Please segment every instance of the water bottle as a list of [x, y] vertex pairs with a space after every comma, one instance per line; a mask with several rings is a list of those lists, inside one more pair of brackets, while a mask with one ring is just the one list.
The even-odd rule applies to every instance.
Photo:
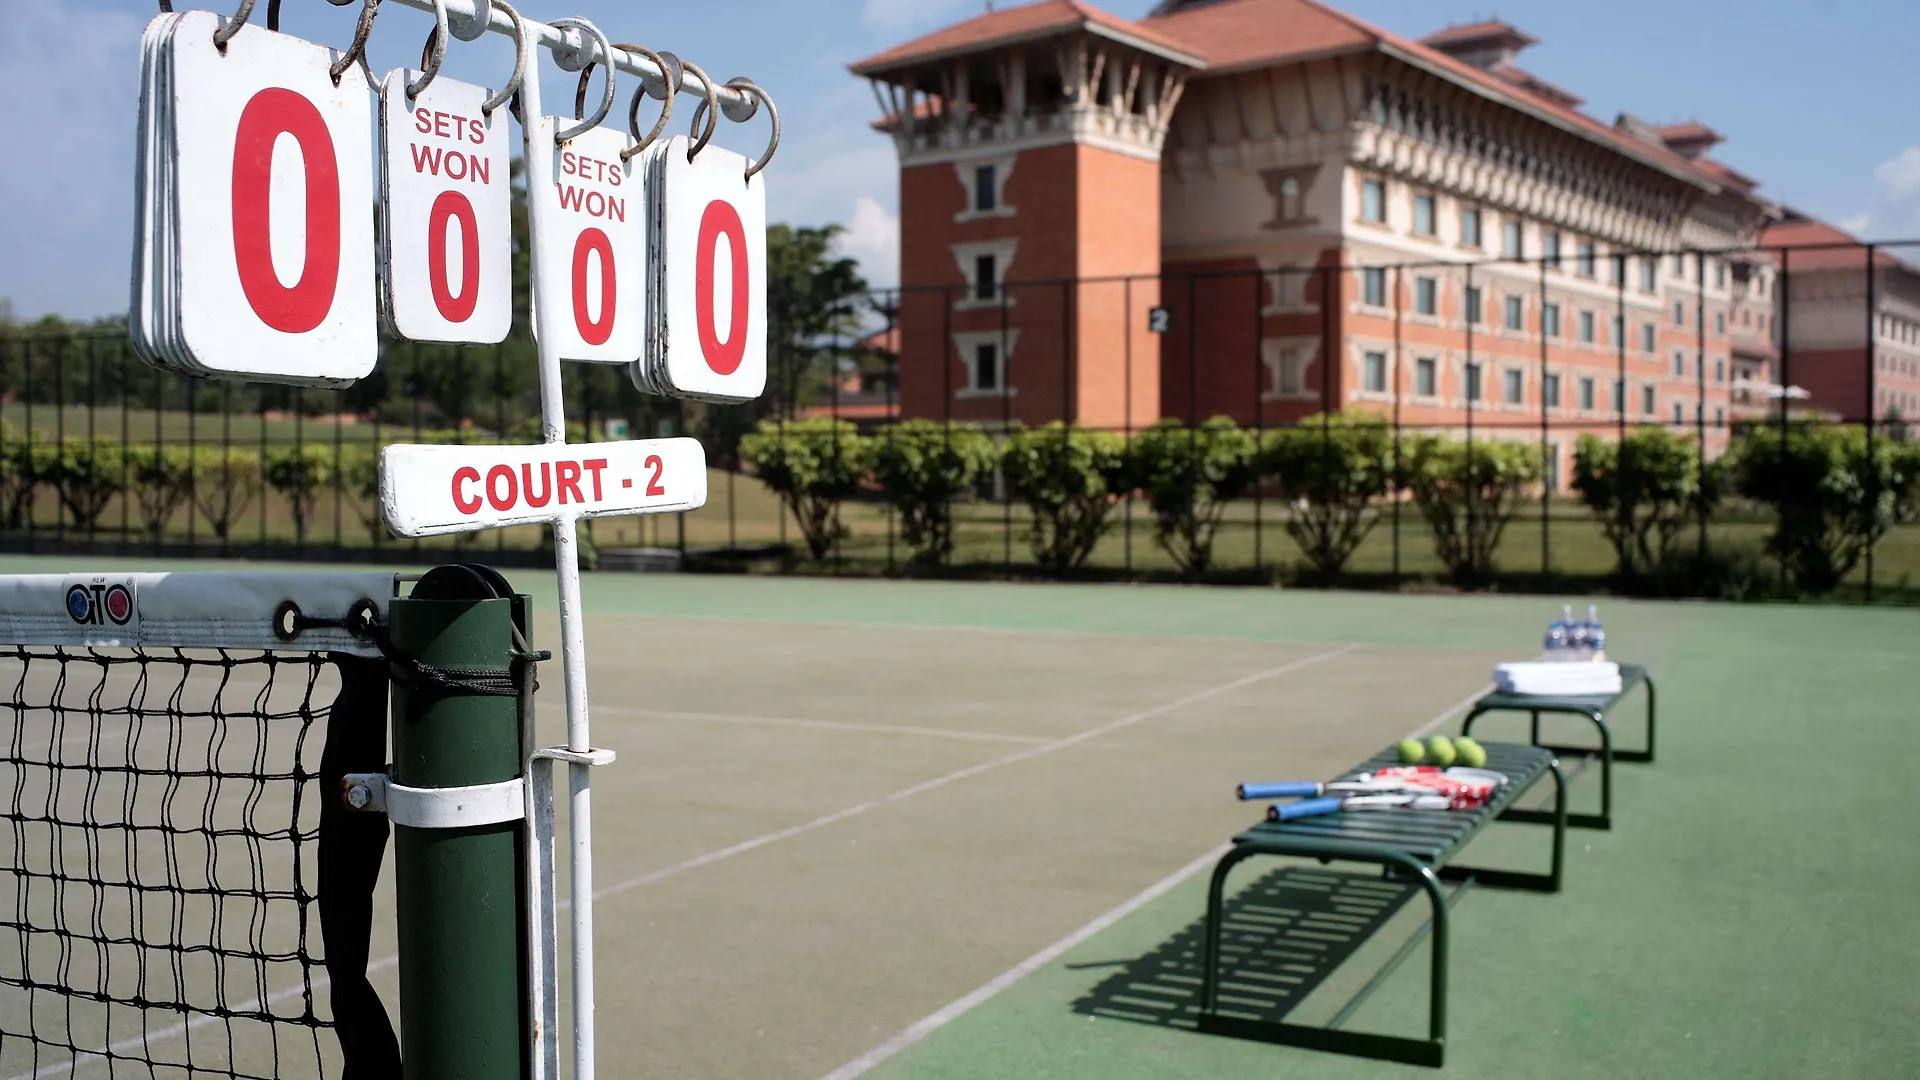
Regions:
[[1588, 624], [1584, 621], [1575, 620], [1572, 615], [1571, 605], [1563, 605], [1563, 617], [1567, 625], [1568, 658], [1572, 660], [1585, 660], [1589, 658]]
[[1589, 605], [1587, 616], [1587, 631], [1588, 647], [1591, 660], [1600, 661], [1605, 659], [1605, 631], [1604, 626], [1597, 614], [1597, 606]]
[[1563, 617], [1550, 623], [1543, 642], [1547, 660], [1565, 660], [1568, 642], [1567, 625], [1570, 609], [1563, 611]]

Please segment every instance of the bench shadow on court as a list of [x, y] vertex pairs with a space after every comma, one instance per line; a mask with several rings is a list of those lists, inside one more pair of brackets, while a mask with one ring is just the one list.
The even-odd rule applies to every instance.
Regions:
[[[1288, 866], [1268, 872], [1225, 901], [1222, 941], [1220, 1009], [1223, 1014], [1270, 1021], [1283, 1019], [1374, 935], [1420, 888], [1410, 881], [1306, 866]], [[1120, 962], [1122, 968], [1073, 1003], [1073, 1011], [1089, 1016], [1192, 1030], [1196, 1027], [1204, 918], [1200, 917], [1142, 956]], [[1080, 968], [1110, 966], [1111, 961], [1068, 966]]]

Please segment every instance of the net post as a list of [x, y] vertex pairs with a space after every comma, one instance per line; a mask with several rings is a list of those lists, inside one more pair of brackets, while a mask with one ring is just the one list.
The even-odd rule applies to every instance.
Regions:
[[[519, 820], [450, 828], [394, 826], [402, 1056], [412, 1080], [519, 1080], [531, 1066], [531, 1011], [526, 964], [528, 933], [523, 877], [526, 852]], [[522, 696], [422, 678], [417, 674], [393, 686], [393, 784], [426, 789], [491, 785], [522, 779], [531, 717], [523, 715]], [[426, 668], [522, 672], [515, 640], [516, 622], [524, 621], [525, 596], [499, 596], [491, 582], [449, 566], [424, 576], [409, 597], [390, 601], [391, 642], [395, 652]]]

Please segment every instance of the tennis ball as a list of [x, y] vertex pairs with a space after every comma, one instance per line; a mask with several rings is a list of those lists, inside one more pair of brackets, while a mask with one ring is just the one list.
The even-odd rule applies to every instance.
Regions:
[[1452, 740], [1459, 764], [1471, 768], [1483, 768], [1487, 760], [1486, 750], [1474, 740], [1464, 736]]
[[1414, 739], [1405, 739], [1398, 744], [1398, 753], [1399, 761], [1404, 765], [1416, 765], [1421, 763], [1425, 756], [1425, 748], [1422, 743]]
[[1445, 735], [1434, 735], [1428, 740], [1427, 755], [1430, 763], [1441, 768], [1450, 767], [1456, 760], [1456, 751], [1452, 742]]

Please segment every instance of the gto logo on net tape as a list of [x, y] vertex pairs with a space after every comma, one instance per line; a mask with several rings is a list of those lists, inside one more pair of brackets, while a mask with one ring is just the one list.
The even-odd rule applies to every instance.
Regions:
[[122, 583], [95, 582], [90, 584], [74, 584], [67, 589], [65, 599], [67, 613], [73, 622], [80, 625], [105, 625], [124, 626], [132, 620], [136, 612], [135, 598], [131, 586]]

